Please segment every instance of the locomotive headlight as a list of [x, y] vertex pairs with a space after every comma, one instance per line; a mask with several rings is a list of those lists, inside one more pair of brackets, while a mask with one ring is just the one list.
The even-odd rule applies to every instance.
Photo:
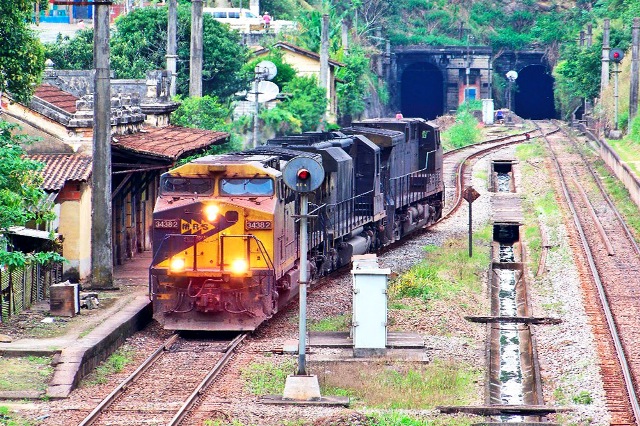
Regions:
[[170, 264], [170, 268], [172, 272], [179, 272], [184, 270], [185, 264], [185, 260], [182, 258], [173, 258]]
[[212, 222], [216, 220], [218, 216], [220, 208], [216, 205], [210, 204], [205, 207], [204, 211], [208, 221]]
[[248, 264], [246, 260], [244, 259], [236, 259], [236, 260], [232, 262], [231, 269], [231, 271], [235, 274], [242, 274], [247, 272], [248, 268]]

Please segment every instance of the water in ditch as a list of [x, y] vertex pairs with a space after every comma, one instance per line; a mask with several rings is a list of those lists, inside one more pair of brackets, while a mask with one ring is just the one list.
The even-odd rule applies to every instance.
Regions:
[[[523, 377], [520, 359], [520, 346], [518, 324], [501, 324], [500, 331], [500, 376], [501, 386], [501, 403], [507, 405], [524, 405]], [[500, 316], [517, 316], [516, 287], [516, 271], [504, 269], [497, 270], [500, 284], [499, 289], [499, 302]], [[514, 262], [514, 256], [513, 247], [500, 245], [500, 262]], [[525, 417], [509, 415], [500, 417], [500, 421], [511, 422], [523, 422]]]
[[511, 178], [509, 173], [497, 172], [497, 188], [498, 192], [511, 192], [510, 182]]

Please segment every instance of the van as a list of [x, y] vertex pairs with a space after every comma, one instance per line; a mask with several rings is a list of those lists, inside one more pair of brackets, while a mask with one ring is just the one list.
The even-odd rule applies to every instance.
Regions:
[[203, 8], [203, 13], [208, 13], [216, 20], [222, 23], [230, 25], [231, 29], [234, 29], [244, 33], [255, 31], [262, 28], [263, 22], [262, 18], [256, 15], [247, 9], [239, 8]]

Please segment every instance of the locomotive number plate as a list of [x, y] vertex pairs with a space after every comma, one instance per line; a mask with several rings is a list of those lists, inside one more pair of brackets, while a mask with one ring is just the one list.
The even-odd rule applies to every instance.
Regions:
[[179, 223], [178, 219], [154, 219], [154, 228], [159, 229], [178, 229], [179, 227]]
[[245, 223], [245, 229], [248, 230], [268, 230], [272, 229], [272, 222], [270, 221], [248, 221], [248, 219]]

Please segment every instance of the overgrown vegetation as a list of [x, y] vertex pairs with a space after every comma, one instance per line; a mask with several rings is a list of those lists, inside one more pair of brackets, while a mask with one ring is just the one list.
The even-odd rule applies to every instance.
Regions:
[[352, 363], [334, 363], [324, 366], [325, 370], [318, 373], [321, 389], [341, 390], [342, 394], [350, 395], [352, 406], [357, 407], [361, 406], [384, 409], [430, 409], [440, 405], [462, 405], [471, 403], [477, 395], [477, 389], [475, 385], [481, 378], [481, 371], [464, 364], [435, 360], [429, 364], [416, 364], [370, 363], [366, 370]]
[[270, 394], [277, 395], [283, 393], [287, 375], [294, 374], [295, 363], [292, 359], [288, 359], [281, 362], [275, 362], [271, 359], [262, 363], [252, 363], [241, 371], [242, 377], [246, 384], [247, 389], [255, 395], [266, 395]]
[[456, 115], [456, 123], [442, 133], [441, 136], [443, 148], [446, 151], [470, 145], [479, 142], [481, 138], [481, 132], [478, 126], [478, 121], [468, 108], [460, 108]]
[[351, 324], [351, 316], [347, 314], [329, 317], [328, 317], [317, 320], [309, 319], [308, 326], [308, 330], [311, 331], [323, 332], [328, 331], [348, 331]]
[[491, 227], [486, 225], [483, 229], [474, 233], [474, 245], [473, 256], [469, 257], [467, 241], [463, 239], [446, 241], [442, 247], [431, 245], [425, 247], [425, 258], [409, 270], [392, 281], [389, 292], [392, 299], [398, 299], [404, 297], [414, 297], [426, 300], [446, 300], [456, 297], [460, 292], [468, 291], [480, 293], [482, 284], [482, 278], [490, 261], [486, 245], [491, 241]]
[[61, 262], [65, 259], [55, 251], [48, 249], [33, 253], [25, 253], [15, 250], [7, 236], [9, 228], [13, 226], [25, 226], [29, 221], [39, 225], [46, 223], [55, 217], [52, 203], [45, 202], [47, 195], [40, 186], [44, 180], [39, 172], [44, 165], [27, 157], [23, 146], [33, 143], [34, 139], [20, 133], [20, 128], [16, 125], [7, 122], [0, 118], [0, 175], [0, 264], [11, 269], [20, 268], [29, 263], [47, 264], [51, 262]]
[[33, 423], [12, 412], [8, 407], [4, 406], [0, 406], [0, 425], [5, 426], [29, 426], [33, 425]]
[[94, 370], [83, 382], [85, 384], [90, 386], [92, 385], [108, 383], [108, 376], [121, 372], [127, 364], [133, 362], [133, 357], [135, 353], [135, 350], [126, 346], [122, 346]]

